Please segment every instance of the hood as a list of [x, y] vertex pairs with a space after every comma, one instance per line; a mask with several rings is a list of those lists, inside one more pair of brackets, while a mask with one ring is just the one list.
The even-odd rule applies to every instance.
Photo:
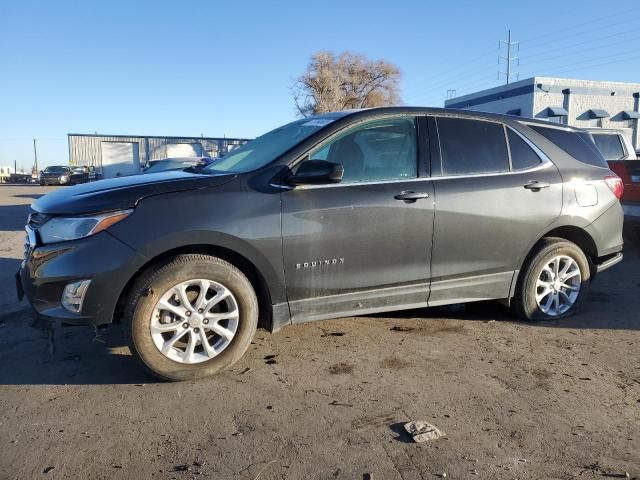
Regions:
[[35, 211], [46, 214], [57, 214], [74, 215], [132, 208], [143, 198], [150, 196], [180, 191], [219, 186], [229, 182], [235, 178], [235, 174], [215, 175], [207, 175], [190, 173], [178, 170], [139, 175], [102, 180], [70, 187], [63, 187], [38, 199], [31, 207]]

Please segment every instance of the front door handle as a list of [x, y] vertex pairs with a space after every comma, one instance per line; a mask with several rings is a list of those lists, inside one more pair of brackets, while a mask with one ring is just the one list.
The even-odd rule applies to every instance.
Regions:
[[546, 182], [532, 181], [524, 185], [524, 188], [536, 192], [540, 191], [540, 189], [550, 187], [550, 184]]
[[404, 201], [408, 203], [412, 203], [420, 199], [424, 199], [429, 197], [429, 194], [425, 192], [404, 191], [399, 194], [394, 196], [394, 199]]

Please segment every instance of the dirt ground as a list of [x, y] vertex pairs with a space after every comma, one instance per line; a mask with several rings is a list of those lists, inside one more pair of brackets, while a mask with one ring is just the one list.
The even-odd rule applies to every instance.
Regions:
[[[208, 380], [191, 383], [159, 383], [144, 373], [130, 357], [118, 328], [107, 329], [98, 340], [88, 328], [67, 327], [56, 332], [56, 352], [50, 355], [46, 335], [30, 327], [30, 312], [5, 313], [0, 324], [0, 479], [62, 478], [87, 479], [170, 478], [255, 479], [421, 479], [444, 478], [521, 479], [580, 479], [640, 477], [640, 248], [628, 245], [623, 263], [597, 277], [583, 313], [567, 321], [533, 324], [515, 321], [496, 303], [469, 304], [465, 309], [427, 309], [314, 323], [286, 328], [274, 335], [259, 331], [248, 353], [233, 369]], [[41, 187], [0, 187], [0, 212], [11, 211], [12, 215], [0, 214], [0, 232], [3, 243], [0, 292], [9, 300], [14, 283], [6, 284], [5, 266], [15, 270], [23, 235], [18, 220]], [[430, 443], [415, 444], [402, 430], [408, 420], [429, 420], [447, 435]]]

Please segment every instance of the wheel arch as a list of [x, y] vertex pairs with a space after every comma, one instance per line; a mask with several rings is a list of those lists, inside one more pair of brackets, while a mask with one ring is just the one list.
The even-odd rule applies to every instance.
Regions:
[[515, 291], [522, 274], [523, 267], [529, 259], [539, 243], [548, 238], [557, 238], [569, 241], [577, 245], [585, 254], [589, 263], [591, 276], [593, 278], [596, 273], [595, 262], [598, 255], [598, 251], [596, 243], [592, 236], [583, 228], [576, 225], [568, 224], [556, 225], [546, 230], [531, 244], [519, 260], [511, 285], [509, 300], [515, 295]]
[[274, 329], [273, 321], [272, 290], [263, 271], [257, 266], [255, 261], [243, 254], [226, 246], [207, 244], [189, 244], [175, 247], [158, 253], [149, 257], [147, 261], [138, 268], [125, 285], [120, 292], [112, 320], [114, 324], [121, 323], [122, 316], [127, 297], [136, 281], [143, 273], [155, 267], [180, 254], [203, 254], [218, 257], [230, 263], [242, 271], [251, 283], [258, 298], [259, 308], [259, 326], [270, 330]]

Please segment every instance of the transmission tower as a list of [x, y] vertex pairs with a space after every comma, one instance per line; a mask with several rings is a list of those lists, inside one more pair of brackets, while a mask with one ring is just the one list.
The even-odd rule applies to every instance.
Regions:
[[519, 74], [512, 71], [513, 62], [517, 62], [516, 65], [519, 66], [519, 57], [514, 55], [514, 53], [518, 53], [519, 49], [519, 42], [515, 42], [511, 40], [511, 31], [508, 29], [508, 37], [507, 41], [499, 40], [499, 49], [501, 50], [506, 46], [506, 56], [499, 55], [498, 60], [498, 65], [500, 66], [503, 60], [506, 64], [506, 71], [499, 70], [497, 78], [500, 79], [502, 74], [506, 79], [506, 84], [510, 83], [513, 77], [519, 78]]

